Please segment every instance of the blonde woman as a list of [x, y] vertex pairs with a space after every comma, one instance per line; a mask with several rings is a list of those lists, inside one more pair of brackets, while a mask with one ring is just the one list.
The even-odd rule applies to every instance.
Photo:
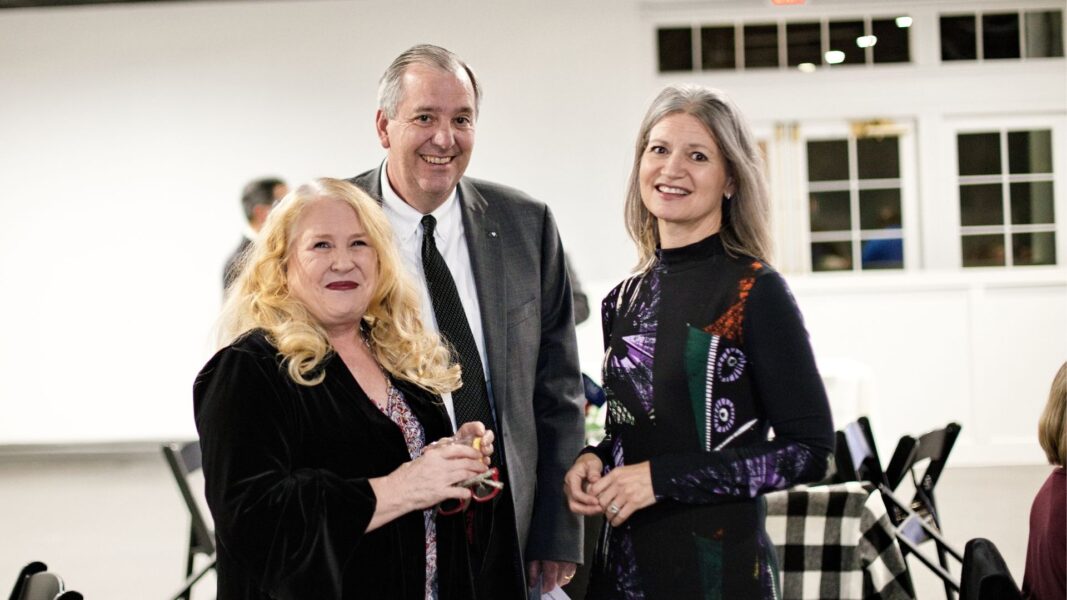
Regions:
[[194, 385], [195, 418], [201, 438], [207, 498], [216, 524], [219, 599], [470, 598], [471, 588], [462, 513], [474, 490], [489, 489], [485, 457], [492, 453], [493, 434], [478, 422], [464, 425], [457, 436], [472, 443], [435, 443], [453, 432], [437, 395], [458, 388], [460, 376], [436, 334], [424, 330], [418, 318], [418, 296], [401, 270], [386, 219], [375, 202], [348, 182], [321, 178], [289, 193], [271, 213], [224, 308], [221, 349], [203, 368]]
[[1039, 442], [1049, 462], [1055, 467], [1035, 497], [1030, 514], [1030, 530], [1022, 590], [1025, 598], [1036, 600], [1062, 600], [1067, 597], [1067, 475], [1064, 470], [1067, 463], [1067, 361], [1059, 369], [1052, 383], [1047, 403], [1039, 420], [1038, 433]]

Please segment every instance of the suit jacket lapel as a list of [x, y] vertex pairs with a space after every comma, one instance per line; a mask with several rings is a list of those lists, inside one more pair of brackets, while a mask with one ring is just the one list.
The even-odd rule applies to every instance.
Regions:
[[459, 186], [463, 224], [478, 296], [484, 339], [489, 366], [489, 372], [498, 420], [503, 418], [507, 373], [507, 316], [505, 268], [500, 228], [488, 202], [466, 179], [461, 179]]

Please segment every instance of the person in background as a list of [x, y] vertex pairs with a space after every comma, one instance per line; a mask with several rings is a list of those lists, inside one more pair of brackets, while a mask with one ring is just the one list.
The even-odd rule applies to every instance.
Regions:
[[636, 273], [613, 289], [601, 304], [606, 353], [603, 379], [609, 405], [605, 441], [580, 453], [564, 480], [571, 510], [583, 515], [604, 514], [605, 520], [591, 575], [588, 599], [780, 598], [776, 553], [764, 530], [765, 508], [762, 494], [824, 477], [835, 441], [828, 401], [798, 309], [783, 278], [765, 262], [770, 255], [769, 200], [759, 152], [742, 114], [723, 93], [702, 86], [667, 86], [652, 103], [640, 127], [625, 209], [627, 226], [641, 259]]
[[566, 269], [571, 285], [574, 308], [574, 321], [575, 325], [580, 324], [587, 320], [590, 315], [590, 310], [587, 296], [583, 289], [570, 260], [569, 256], [565, 255], [565, 259]]
[[568, 511], [562, 489], [563, 474], [583, 444], [582, 391], [573, 316], [573, 301], [558, 230], [547, 206], [512, 188], [463, 176], [473, 152], [481, 91], [473, 70], [452, 52], [438, 46], [417, 45], [397, 56], [380, 80], [376, 129], [387, 159], [378, 167], [350, 180], [380, 201], [396, 233], [399, 250], [422, 287], [422, 319], [453, 345], [462, 368], [464, 386], [444, 399], [457, 426], [473, 418], [489, 423], [500, 441], [494, 461], [507, 485], [498, 499], [475, 508], [471, 530], [472, 559], [478, 598], [504, 600], [528, 597], [528, 586], [549, 590], [570, 580], [581, 557], [581, 521]]
[[464, 423], [456, 437], [438, 395], [457, 389], [461, 377], [439, 337], [420, 324], [418, 295], [395, 250], [388, 222], [378, 205], [363, 192], [342, 180], [320, 179], [297, 188], [273, 210], [226, 302], [220, 331], [225, 346], [203, 367], [194, 384], [194, 411], [203, 457], [206, 496], [216, 526], [218, 598], [228, 600], [350, 600], [368, 598], [416, 600], [472, 599], [464, 510], [491, 499], [500, 489], [495, 469], [487, 469], [495, 435], [478, 422]]
[[1062, 600], [1067, 597], [1067, 476], [1064, 469], [1067, 464], [1067, 361], [1059, 369], [1053, 380], [1047, 403], [1039, 420], [1038, 431], [1038, 440], [1049, 462], [1054, 468], [1036, 496], [1031, 508], [1029, 536], [1022, 588], [1024, 598], [1036, 600]]
[[247, 221], [247, 225], [241, 241], [226, 262], [223, 273], [223, 287], [224, 291], [228, 290], [233, 281], [239, 273], [241, 257], [261, 229], [273, 205], [288, 193], [288, 186], [283, 180], [275, 177], [268, 177], [250, 181], [242, 191], [241, 204]]

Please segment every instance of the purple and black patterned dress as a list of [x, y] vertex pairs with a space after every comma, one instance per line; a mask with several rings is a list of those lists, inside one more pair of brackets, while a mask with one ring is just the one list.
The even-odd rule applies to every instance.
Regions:
[[780, 598], [776, 554], [764, 531], [765, 507], [762, 494], [824, 477], [833, 445], [833, 430], [827, 398], [797, 306], [781, 276], [759, 260], [727, 256], [717, 234], [689, 246], [659, 251], [653, 267], [624, 281], [607, 295], [602, 305], [605, 344], [604, 385], [608, 399], [607, 438], [594, 450], [604, 462], [606, 473], [616, 466], [650, 461], [656, 503], [636, 513], [619, 529], [606, 525], [599, 539], [588, 599], [746, 600]]

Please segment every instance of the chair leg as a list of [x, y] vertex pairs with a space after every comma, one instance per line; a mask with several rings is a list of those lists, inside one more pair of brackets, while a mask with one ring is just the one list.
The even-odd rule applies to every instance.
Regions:
[[191, 600], [191, 592], [192, 582], [188, 581], [193, 572], [196, 554], [190, 550], [187, 555], [186, 570], [185, 574], [187, 582], [180, 593], [175, 598], [175, 600]]

